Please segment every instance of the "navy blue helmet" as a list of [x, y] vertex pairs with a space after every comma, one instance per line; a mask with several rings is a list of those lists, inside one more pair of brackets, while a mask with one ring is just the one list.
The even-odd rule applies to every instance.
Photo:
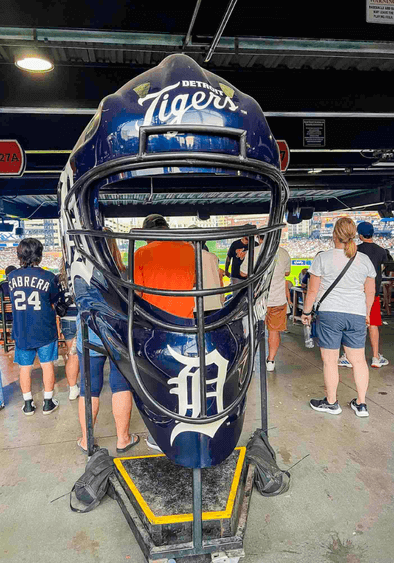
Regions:
[[[156, 67], [134, 78], [115, 93], [105, 98], [78, 141], [61, 176], [59, 187], [60, 216], [66, 268], [79, 311], [88, 325], [100, 338], [108, 354], [131, 384], [136, 404], [150, 432], [164, 453], [176, 463], [190, 467], [208, 467], [220, 463], [234, 450], [242, 430], [247, 390], [252, 377], [258, 322], [264, 318], [267, 296], [288, 195], [288, 187], [280, 170], [279, 151], [259, 104], [222, 78], [202, 68], [189, 56], [180, 54], [167, 57]], [[254, 182], [260, 191], [270, 192], [271, 203], [268, 227], [257, 229], [252, 225], [228, 228], [160, 230], [131, 229], [130, 234], [117, 235], [103, 230], [104, 200], [124, 193], [129, 204], [138, 195], [142, 180], [156, 181], [163, 178], [186, 188], [200, 178], [204, 190], [220, 191], [218, 179], [242, 192], [242, 182]], [[196, 297], [196, 318], [188, 319], [173, 315], [149, 303], [137, 294], [142, 288], [133, 282], [133, 253], [135, 240], [173, 240], [194, 241], [196, 249], [196, 288], [177, 294]], [[227, 292], [226, 288], [204, 289], [202, 285], [202, 241], [249, 237], [249, 243], [260, 232], [266, 234], [254, 270], [252, 259], [247, 279], [239, 284], [240, 292], [221, 309], [212, 314], [203, 316], [203, 296]], [[119, 271], [106, 241], [111, 237], [129, 239], [129, 263], [127, 280]], [[145, 288], [144, 292], [171, 295], [175, 292]], [[155, 210], [154, 201], [147, 209], [147, 215]]]

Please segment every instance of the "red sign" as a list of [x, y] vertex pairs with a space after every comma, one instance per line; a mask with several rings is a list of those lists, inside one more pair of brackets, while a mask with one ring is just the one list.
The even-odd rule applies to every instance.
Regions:
[[25, 167], [25, 154], [17, 140], [0, 140], [0, 176], [20, 176], [23, 174]]
[[285, 172], [287, 170], [290, 160], [290, 151], [286, 141], [281, 140], [277, 141], [277, 142], [280, 153], [281, 172]]

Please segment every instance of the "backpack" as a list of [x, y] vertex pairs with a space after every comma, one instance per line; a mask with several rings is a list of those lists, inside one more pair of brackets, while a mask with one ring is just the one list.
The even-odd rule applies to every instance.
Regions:
[[[97, 507], [100, 502], [107, 492], [111, 497], [109, 478], [114, 472], [114, 462], [107, 449], [101, 448], [94, 453], [90, 458], [86, 466], [84, 474], [77, 480], [70, 493], [70, 507], [73, 512], [85, 513], [90, 511]], [[72, 506], [72, 494], [74, 490], [76, 498], [81, 502], [86, 505], [86, 509], [79, 509]]]
[[56, 313], [60, 318], [64, 317], [67, 313], [68, 309], [74, 302], [68, 290], [64, 285], [61, 280], [60, 274], [57, 277], [58, 288], [59, 290], [58, 301], [54, 305]]
[[279, 469], [276, 462], [276, 456], [274, 451], [270, 445], [267, 437], [261, 429], [257, 429], [249, 441], [247, 446], [246, 457], [247, 461], [256, 466], [254, 480], [256, 487], [261, 495], [266, 496], [275, 496], [285, 492], [289, 489], [290, 483], [290, 473]]

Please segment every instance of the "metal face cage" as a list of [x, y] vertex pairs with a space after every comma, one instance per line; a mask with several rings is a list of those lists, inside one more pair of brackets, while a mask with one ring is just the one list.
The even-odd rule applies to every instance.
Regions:
[[[127, 347], [131, 373], [125, 374], [139, 398], [151, 411], [172, 420], [199, 425], [215, 422], [234, 412], [245, 398], [253, 373], [257, 321], [264, 317], [264, 303], [267, 297], [276, 253], [278, 249], [284, 212], [288, 196], [288, 186], [283, 176], [277, 168], [267, 163], [247, 157], [246, 130], [200, 125], [140, 126], [139, 155], [121, 157], [97, 166], [90, 170], [69, 187], [62, 205], [64, 242], [101, 273], [108, 284], [128, 307]], [[252, 225], [220, 228], [155, 230], [133, 229], [128, 234], [103, 231], [98, 218], [97, 207], [99, 183], [137, 172], [149, 176], [149, 170], [164, 174], [164, 166], [169, 174], [174, 167], [197, 171], [205, 175], [221, 173], [251, 177], [261, 182], [271, 193], [268, 227], [258, 228]], [[133, 331], [138, 317], [161, 329], [178, 333], [196, 335], [200, 374], [200, 396], [201, 410], [198, 416], [184, 416], [166, 407], [150, 393], [141, 376], [135, 358]], [[247, 319], [249, 342], [246, 374], [240, 386], [238, 396], [220, 412], [208, 415], [206, 386], [204, 381], [206, 370], [205, 360], [206, 354], [205, 334], [240, 318]], [[175, 241], [189, 241], [195, 243], [195, 260], [196, 288], [191, 290], [165, 290], [141, 286], [134, 283], [134, 253], [136, 240]], [[228, 293], [227, 286], [203, 290], [203, 277], [202, 254], [203, 241], [233, 239], [247, 235], [249, 242], [248, 277], [243, 281], [233, 285], [232, 290], [243, 290], [212, 319], [204, 317], [204, 296]], [[200, 152], [147, 153], [148, 136], [167, 133], [175, 131], [182, 133], [229, 136], [239, 141], [239, 155]], [[168, 296], [190, 296], [196, 298], [196, 319], [190, 323], [178, 323], [176, 316], [171, 322], [157, 317], [145, 309], [135, 292], [143, 292], [149, 294]], [[105, 241], [111, 238], [128, 240], [128, 280], [123, 280], [117, 270]], [[254, 236], [265, 234], [255, 267], [254, 262]], [[76, 228], [75, 208], [78, 209], [80, 228]], [[188, 174], [184, 174], [186, 186]], [[111, 357], [111, 349], [106, 351]]]

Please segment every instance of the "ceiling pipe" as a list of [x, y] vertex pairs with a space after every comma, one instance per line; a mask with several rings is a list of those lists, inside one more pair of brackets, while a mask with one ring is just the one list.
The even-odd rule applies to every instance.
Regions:
[[215, 36], [214, 37], [206, 58], [204, 62], [209, 62], [218, 44], [223, 33], [225, 27], [232, 13], [237, 2], [237, 0], [230, 0], [230, 2], [220, 24]]
[[187, 34], [183, 44], [183, 49], [188, 45], [191, 39], [191, 36], [192, 32], [198, 12], [199, 11], [202, 0], [197, 0], [193, 15], [191, 20]]

